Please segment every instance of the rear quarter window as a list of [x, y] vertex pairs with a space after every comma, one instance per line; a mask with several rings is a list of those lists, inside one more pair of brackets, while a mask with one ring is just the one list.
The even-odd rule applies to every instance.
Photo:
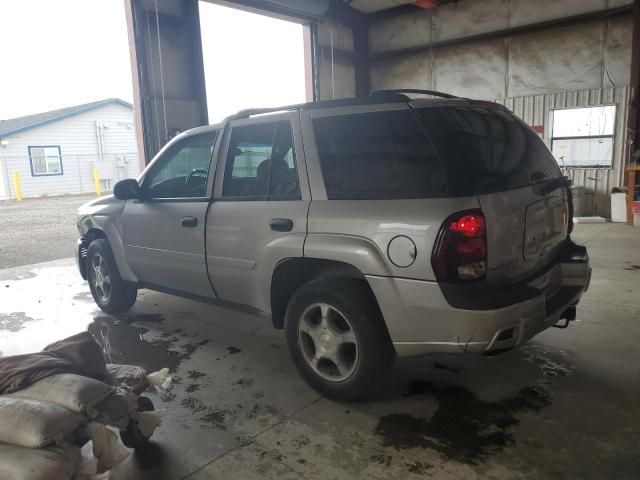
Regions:
[[450, 188], [455, 195], [477, 195], [518, 188], [546, 181], [563, 175], [555, 159], [540, 137], [522, 121], [505, 109], [498, 107], [443, 106], [421, 108], [417, 110], [425, 129], [446, 169]]
[[318, 151], [328, 197], [335, 200], [414, 199], [446, 196], [448, 192], [445, 176], [435, 151], [413, 112], [409, 110], [364, 113], [314, 119], [313, 123]]

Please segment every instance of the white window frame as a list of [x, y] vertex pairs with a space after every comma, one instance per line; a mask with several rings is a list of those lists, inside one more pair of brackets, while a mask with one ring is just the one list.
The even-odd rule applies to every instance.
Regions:
[[[60, 146], [56, 145], [37, 145], [28, 147], [31, 175], [35, 177], [44, 176], [57, 176], [64, 175], [64, 171], [63, 166]], [[43, 149], [43, 155], [45, 168], [45, 172], [36, 172], [33, 161], [34, 156], [33, 153], [33, 149]], [[57, 158], [58, 171], [54, 171], [48, 167], [50, 167], [49, 161], [55, 158]], [[47, 155], [46, 149], [57, 149], [58, 155]]]
[[[565, 140], [584, 140], [611, 139], [611, 150], [608, 162], [604, 161], [592, 164], [566, 165], [556, 157], [556, 160], [561, 168], [571, 168], [575, 169], [580, 168], [596, 168], [609, 169], [613, 168], [615, 148], [616, 122], [618, 111], [618, 107], [616, 103], [612, 104], [592, 105], [581, 107], [571, 107], [559, 109], [554, 109], [550, 111], [550, 122], [551, 126], [550, 135], [550, 149], [555, 155], [554, 148], [554, 141]], [[614, 107], [613, 122], [611, 133], [603, 134], [598, 134], [566, 136], [556, 136], [554, 133], [555, 112], [571, 110], [586, 110], [605, 107]]]

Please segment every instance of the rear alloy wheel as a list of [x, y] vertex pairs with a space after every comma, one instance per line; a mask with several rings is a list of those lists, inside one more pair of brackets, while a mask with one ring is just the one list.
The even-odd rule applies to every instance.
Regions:
[[394, 362], [395, 353], [383, 319], [373, 295], [364, 281], [355, 279], [337, 278], [328, 278], [304, 284], [294, 295], [287, 308], [285, 323], [287, 341], [292, 360], [307, 383], [324, 396], [337, 400], [348, 401], [359, 400], [371, 395], [385, 379]]
[[137, 285], [122, 280], [109, 245], [106, 239], [97, 239], [92, 242], [88, 248], [86, 265], [87, 271], [87, 277], [92, 295], [96, 304], [106, 313], [113, 314], [125, 312], [133, 306], [137, 297]]
[[298, 325], [299, 335], [299, 344], [304, 357], [310, 367], [320, 376], [329, 381], [343, 381], [349, 378], [355, 370], [358, 359], [358, 344], [353, 328], [345, 316], [335, 307], [326, 303], [320, 303], [309, 306], [303, 313]]

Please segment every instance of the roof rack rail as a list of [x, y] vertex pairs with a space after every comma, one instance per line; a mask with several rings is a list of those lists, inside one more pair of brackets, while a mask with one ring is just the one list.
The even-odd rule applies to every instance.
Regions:
[[294, 105], [274, 107], [256, 108], [245, 109], [241, 110], [234, 114], [225, 117], [223, 121], [227, 121], [245, 118], [255, 115], [257, 115], [277, 112], [284, 111], [295, 110], [301, 107], [304, 104], [298, 104]]
[[442, 92], [430, 90], [416, 89], [386, 89], [384, 90], [377, 90], [372, 92], [370, 96], [380, 96], [394, 94], [421, 94], [444, 98], [461, 98], [454, 95]]
[[392, 91], [384, 91], [389, 93], [377, 95], [377, 92], [368, 97], [348, 98], [325, 100], [283, 106], [260, 108], [251, 108], [241, 110], [234, 114], [228, 116], [221, 121], [226, 122], [241, 119], [248, 118], [252, 116], [271, 113], [330, 107], [334, 107], [380, 103], [405, 102], [410, 100], [408, 96]]

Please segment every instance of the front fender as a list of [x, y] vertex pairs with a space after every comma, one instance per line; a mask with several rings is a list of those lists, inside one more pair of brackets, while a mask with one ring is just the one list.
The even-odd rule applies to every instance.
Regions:
[[309, 234], [305, 242], [304, 257], [323, 259], [341, 262], [352, 265], [365, 275], [391, 276], [392, 273], [382, 253], [376, 244], [371, 241], [361, 237], [336, 234]]
[[90, 202], [80, 207], [78, 211], [78, 219], [77, 223], [79, 232], [83, 236], [91, 236], [90, 231], [95, 230], [102, 232], [107, 239], [111, 248], [117, 266], [120, 274], [123, 280], [131, 282], [138, 282], [137, 278], [130, 268], [126, 260], [122, 230], [122, 216], [127, 201], [118, 200], [111, 196], [107, 196]]

